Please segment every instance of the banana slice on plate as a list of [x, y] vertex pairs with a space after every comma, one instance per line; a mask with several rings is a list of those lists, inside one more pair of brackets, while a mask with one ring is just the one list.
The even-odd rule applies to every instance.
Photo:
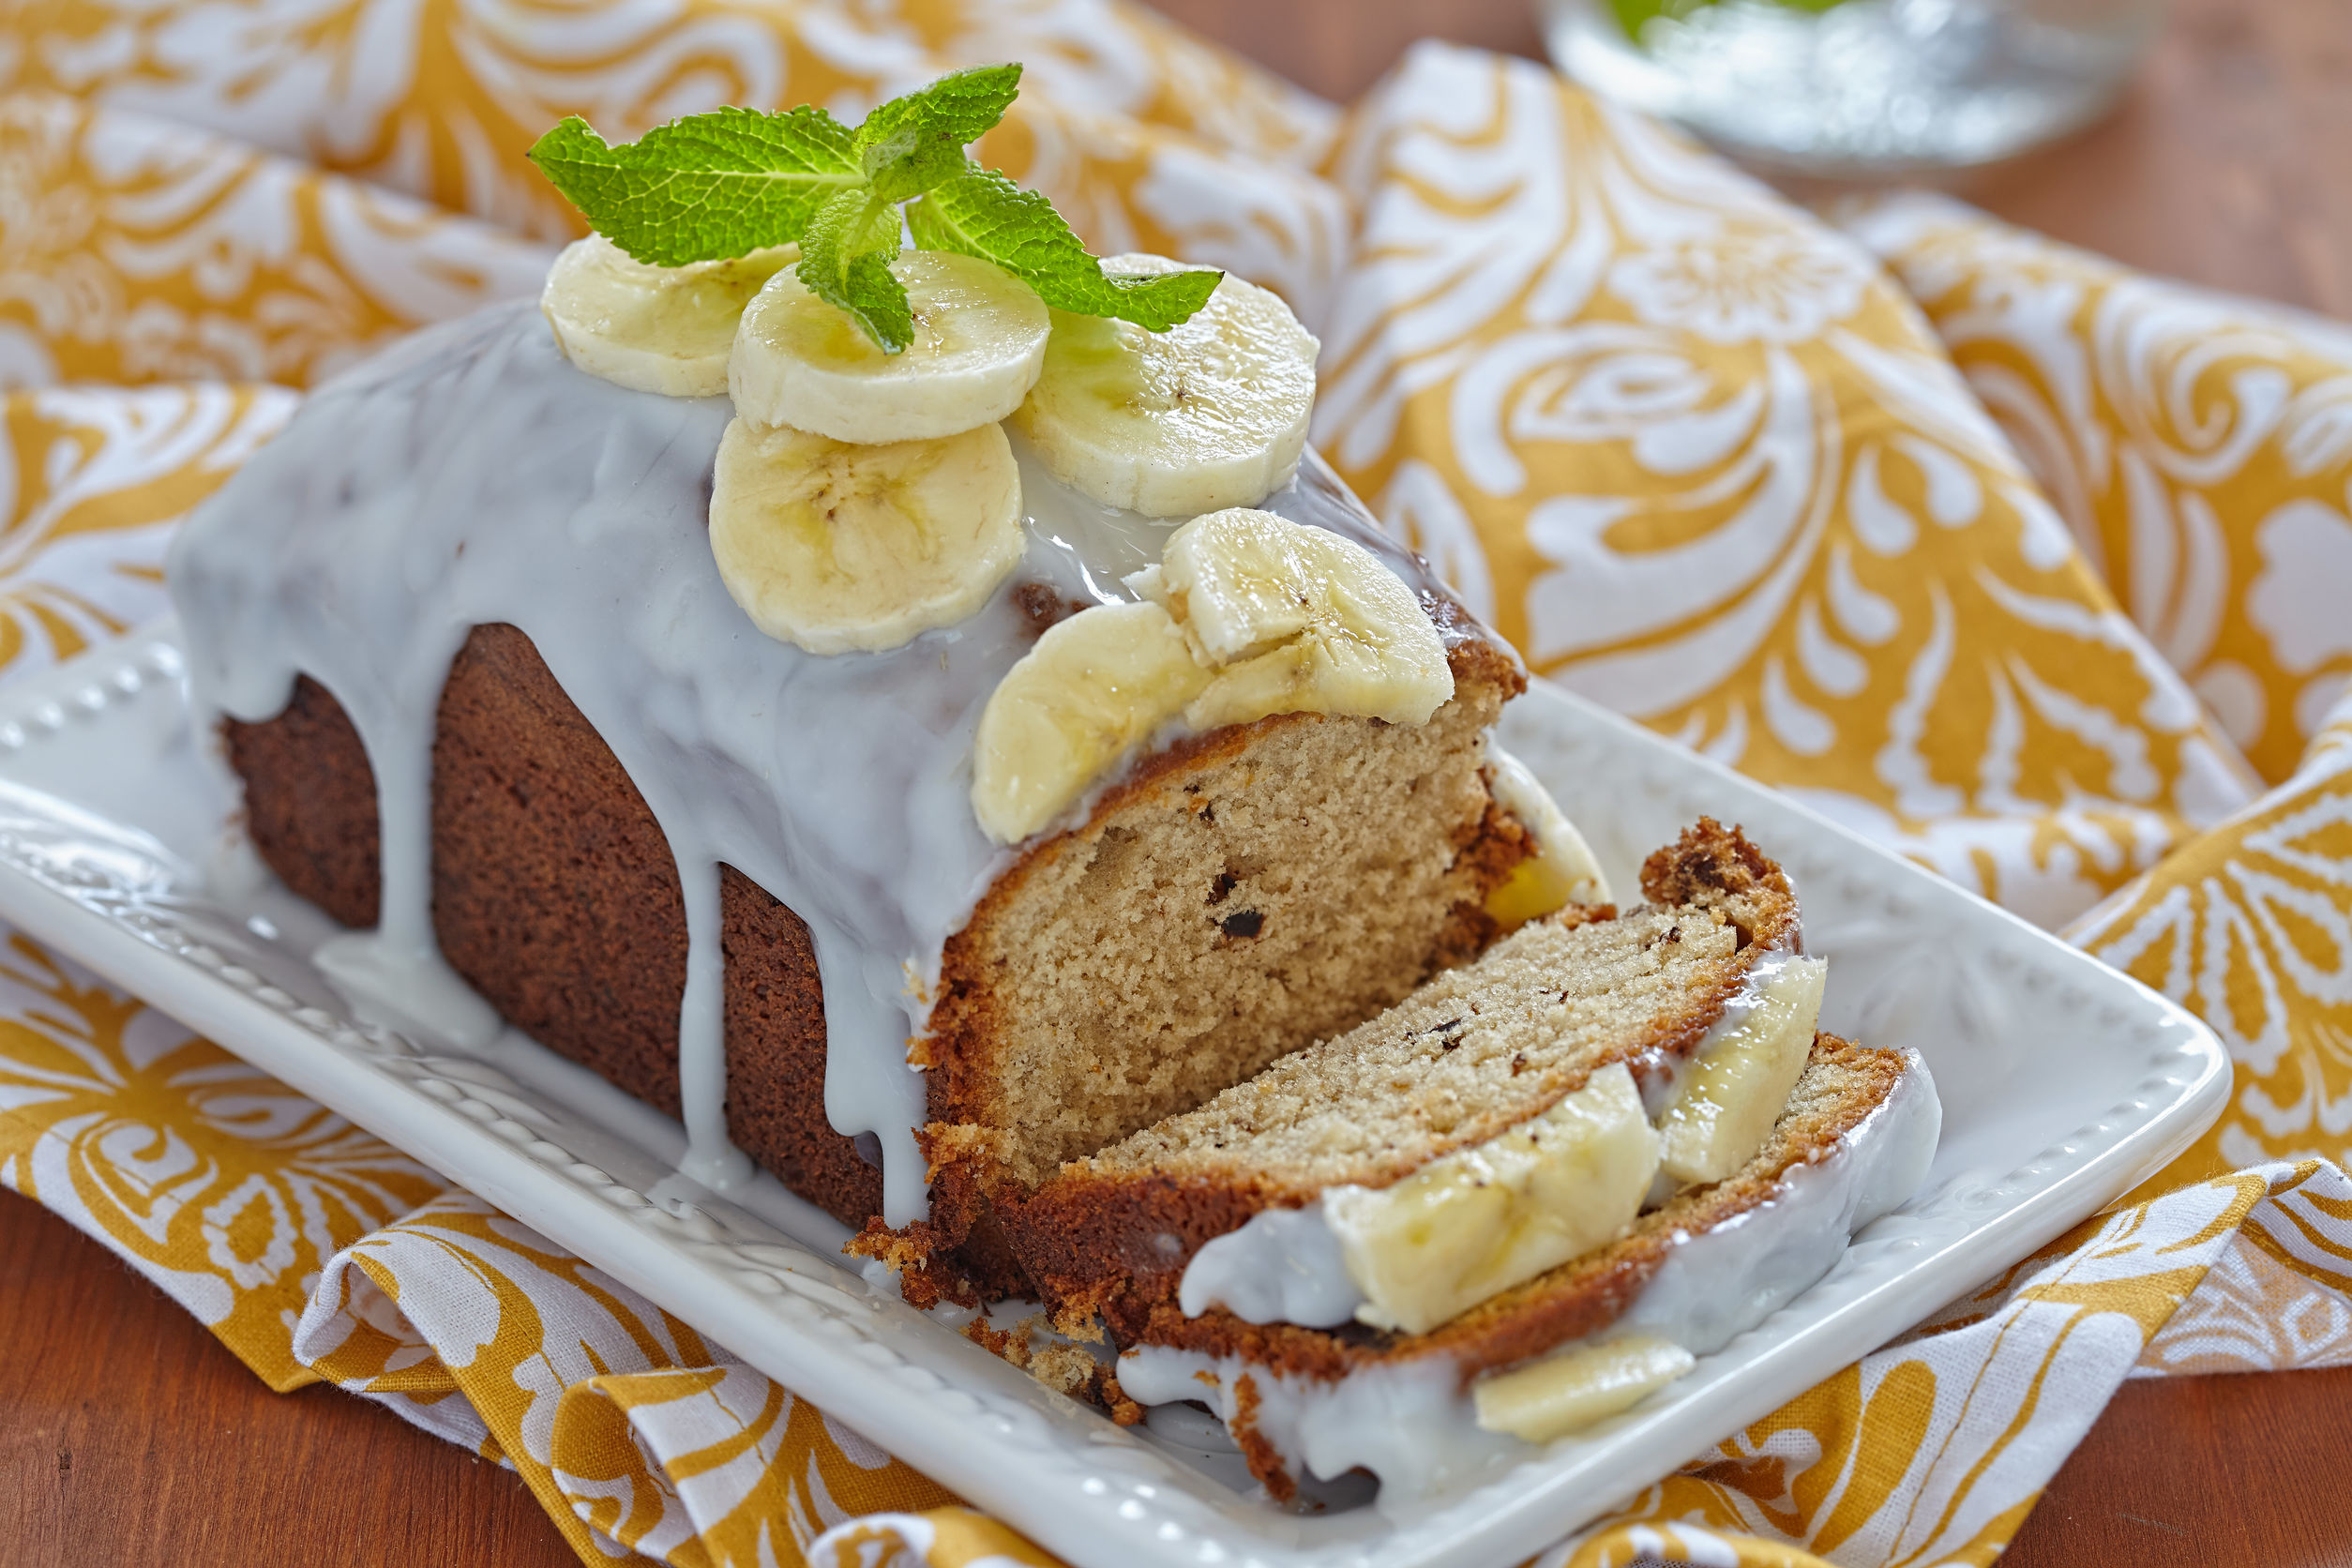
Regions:
[[1020, 559], [1024, 547], [1017, 465], [1002, 428], [990, 424], [943, 439], [876, 445], [848, 444], [796, 430], [762, 430], [738, 417], [728, 426], [716, 456], [709, 530], [713, 553], [730, 594], [762, 632], [818, 655], [894, 649], [930, 628], [954, 625], [977, 612]]
[[1052, 626], [1005, 675], [985, 708], [975, 738], [972, 806], [983, 829], [1001, 843], [1016, 843], [1041, 830], [1070, 806], [1105, 769], [1182, 711], [1212, 676], [1195, 661], [1183, 635], [1162, 608], [1149, 603], [1093, 606]]
[[638, 262], [602, 236], [593, 234], [565, 248], [550, 270], [540, 305], [565, 354], [580, 369], [630, 389], [677, 397], [719, 396], [728, 391], [728, 366], [738, 321], [746, 305], [777, 272], [797, 258], [798, 247], [790, 245], [759, 250], [740, 258], [668, 268]]
[[1696, 1367], [1696, 1358], [1685, 1349], [1659, 1336], [1636, 1334], [1601, 1342], [1577, 1344], [1531, 1364], [1481, 1379], [1472, 1386], [1477, 1423], [1486, 1430], [1508, 1433], [1532, 1444], [1548, 1442], [1630, 1409], [1653, 1393], [1681, 1379]]
[[792, 273], [779, 271], [743, 310], [727, 379], [739, 416], [763, 426], [797, 428], [848, 443], [875, 444], [940, 438], [999, 422], [1018, 408], [1040, 374], [1050, 324], [1048, 309], [1027, 284], [986, 261], [952, 253], [914, 251], [898, 256], [889, 266], [909, 295], [914, 340], [897, 354], [886, 354], [843, 311], [820, 298]]
[[[1166, 334], [1113, 319], [1055, 313], [1042, 377], [1012, 420], [1053, 475], [1099, 503], [1159, 517], [1186, 517], [1228, 507], [1254, 505], [1290, 479], [1303, 454], [1314, 399], [1317, 343], [1278, 296], [1228, 275], [1198, 313]], [[1179, 264], [1149, 254], [1106, 259], [1105, 272], [1134, 276], [1179, 270]]]
[[1201, 662], [1218, 671], [1216, 677], [1186, 708], [1186, 721], [1199, 731], [1294, 711], [1345, 715], [1418, 726], [1453, 696], [1454, 683], [1442, 641], [1413, 593], [1366, 549], [1327, 530], [1298, 524], [1267, 512], [1233, 507], [1197, 518], [1169, 536], [1161, 564], [1126, 579], [1129, 589], [1169, 611]]

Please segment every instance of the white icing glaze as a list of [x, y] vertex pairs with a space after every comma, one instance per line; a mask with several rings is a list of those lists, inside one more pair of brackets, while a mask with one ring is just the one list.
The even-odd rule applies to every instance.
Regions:
[[[384, 897], [380, 927], [331, 942], [325, 963], [347, 985], [429, 1032], [463, 1046], [496, 1033], [495, 1016], [439, 958], [430, 917], [430, 742], [439, 694], [452, 658], [475, 624], [511, 622], [530, 636], [556, 680], [612, 749], [669, 839], [685, 896], [690, 946], [679, 1061], [690, 1176], [723, 1186], [748, 1168], [726, 1139], [716, 866], [731, 864], [798, 912], [814, 939], [829, 1034], [823, 1103], [833, 1127], [879, 1144], [888, 1222], [903, 1225], [927, 1212], [924, 1168], [912, 1131], [924, 1118], [923, 1078], [906, 1063], [908, 1038], [925, 1028], [942, 947], [1012, 854], [984, 839], [969, 807], [971, 736], [985, 699], [1034, 636], [1013, 594], [1031, 580], [1079, 600], [1126, 599], [1120, 577], [1155, 560], [1172, 524], [1101, 508], [1063, 490], [1021, 453], [1028, 548], [1022, 564], [980, 614], [891, 652], [819, 657], [758, 634], [724, 591], [705, 538], [709, 476], [730, 404], [627, 392], [565, 363], [535, 307], [519, 301], [417, 334], [311, 396], [293, 422], [189, 519], [167, 566], [200, 706], [251, 721], [276, 715], [302, 672], [335, 693], [363, 741], [380, 792]], [[1388, 540], [1317, 460], [1265, 507], [1341, 532], [1370, 548], [1420, 594], [1436, 588], [1424, 565]]]
[[[1218, 1305], [1251, 1323], [1285, 1321], [1310, 1327], [1330, 1327], [1350, 1321], [1366, 1299], [1347, 1270], [1338, 1241], [1327, 1226], [1320, 1199], [1299, 1208], [1261, 1210], [1234, 1230], [1205, 1243], [1191, 1259], [1180, 1282], [1179, 1305], [1190, 1317]], [[1672, 1103], [1683, 1080], [1683, 1069], [1722, 1044], [1756, 1008], [1797, 954], [1773, 949], [1760, 956], [1744, 975], [1733, 997], [1687, 1059], [1652, 1051], [1641, 1061], [1637, 1076], [1646, 1112], [1654, 1123]], [[1661, 1171], [1643, 1208], [1661, 1205], [1678, 1187], [1673, 1179]]]
[[[1592, 1340], [1647, 1333], [1707, 1356], [1764, 1319], [1831, 1270], [1852, 1233], [1907, 1201], [1927, 1173], [1940, 1128], [1940, 1108], [1932, 1078], [1917, 1052], [1908, 1052], [1906, 1070], [1887, 1098], [1817, 1160], [1790, 1168], [1769, 1200], [1706, 1232], [1676, 1234], [1672, 1250], [1627, 1311]], [[1521, 1440], [1478, 1427], [1473, 1401], [1453, 1358], [1438, 1355], [1368, 1365], [1331, 1383], [1271, 1371], [1240, 1358], [1146, 1346], [1127, 1350], [1116, 1368], [1122, 1389], [1143, 1405], [1187, 1398], [1207, 1400], [1230, 1424], [1237, 1410], [1239, 1379], [1250, 1377], [1259, 1396], [1256, 1426], [1294, 1472], [1332, 1478], [1357, 1465], [1381, 1482], [1376, 1505], [1387, 1514], [1502, 1469], [1530, 1450]]]
[[1326, 1222], [1320, 1199], [1300, 1208], [1261, 1210], [1242, 1226], [1203, 1244], [1189, 1261], [1180, 1283], [1179, 1305], [1189, 1318], [1219, 1305], [1251, 1323], [1287, 1322], [1326, 1328], [1351, 1321], [1365, 1299], [1346, 1267], [1339, 1242]]
[[1653, 1332], [1700, 1355], [1711, 1354], [1791, 1300], [1832, 1267], [1851, 1233], [1906, 1202], [1926, 1175], [1940, 1131], [1940, 1104], [1927, 1068], [1916, 1052], [1909, 1052], [1906, 1071], [1887, 1098], [1819, 1159], [1787, 1171], [1769, 1201], [1699, 1233], [1678, 1232], [1671, 1252], [1609, 1333]]
[[1364, 1367], [1334, 1383], [1277, 1375], [1242, 1360], [1148, 1346], [1125, 1352], [1116, 1365], [1121, 1391], [1146, 1406], [1184, 1399], [1203, 1400], [1230, 1426], [1238, 1413], [1240, 1380], [1249, 1379], [1258, 1395], [1253, 1425], [1282, 1457], [1292, 1474], [1334, 1479], [1360, 1467], [1380, 1483], [1373, 1506], [1389, 1515], [1407, 1504], [1464, 1487], [1484, 1474], [1501, 1470], [1530, 1451], [1520, 1439], [1481, 1429], [1452, 1360], [1440, 1356]]

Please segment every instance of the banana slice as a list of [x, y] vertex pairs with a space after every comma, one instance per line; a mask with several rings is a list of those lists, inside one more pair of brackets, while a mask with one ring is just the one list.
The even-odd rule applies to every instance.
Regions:
[[[1187, 517], [1226, 507], [1254, 505], [1290, 479], [1304, 450], [1315, 391], [1314, 367], [1319, 346], [1278, 296], [1228, 275], [1197, 315], [1164, 334], [1121, 321], [1055, 312], [1043, 376], [1013, 419], [1052, 475], [1097, 502], [1158, 517]], [[1136, 253], [1106, 260], [1107, 273], [1142, 275], [1179, 270], [1179, 263]]]
[[1605, 904], [1612, 901], [1611, 889], [1585, 840], [1525, 762], [1489, 741], [1487, 748], [1487, 769], [1494, 800], [1514, 815], [1534, 842], [1537, 852], [1518, 865], [1485, 899], [1485, 912], [1507, 928], [1554, 912], [1570, 904]]
[[762, 632], [818, 655], [893, 649], [928, 629], [957, 624], [981, 609], [1023, 553], [1018, 469], [1003, 430], [993, 424], [941, 440], [861, 446], [794, 430], [763, 430], [738, 417], [728, 426], [716, 456], [710, 520], [711, 546], [727, 590]]
[[1532, 1443], [1547, 1442], [1624, 1410], [1692, 1371], [1696, 1361], [1686, 1349], [1662, 1337], [1631, 1335], [1604, 1343], [1579, 1346], [1513, 1370], [1482, 1379], [1472, 1386], [1477, 1422], [1483, 1429], [1510, 1433]]
[[1337, 1185], [1321, 1193], [1325, 1222], [1338, 1241], [1347, 1270], [1367, 1300], [1355, 1316], [1369, 1326], [1422, 1334], [1516, 1284], [1613, 1240], [1636, 1218], [1659, 1165], [1659, 1145], [1628, 1067], [1619, 1062], [1592, 1073], [1586, 1085], [1541, 1115], [1486, 1142], [1441, 1156], [1388, 1188]]
[[1052, 626], [1005, 675], [984, 710], [975, 739], [972, 805], [983, 829], [999, 842], [1015, 843], [1041, 830], [1070, 806], [1106, 767], [1180, 713], [1212, 678], [1195, 660], [1183, 635], [1163, 608], [1147, 603], [1093, 606]]
[[745, 257], [671, 268], [637, 262], [601, 235], [593, 234], [564, 249], [550, 269], [540, 304], [565, 355], [580, 369], [627, 388], [676, 397], [719, 396], [727, 392], [729, 357], [743, 309], [773, 276], [798, 257], [798, 247], [790, 245], [755, 251]]
[[1809, 1058], [1826, 987], [1827, 960], [1794, 956], [1760, 964], [1752, 978], [1756, 998], [1741, 1018], [1687, 1069], [1678, 1094], [1660, 1119], [1663, 1170], [1680, 1184], [1721, 1182], [1754, 1158], [1770, 1135]]
[[1029, 286], [987, 261], [951, 253], [913, 251], [897, 256], [889, 268], [907, 291], [915, 326], [912, 343], [896, 355], [878, 347], [845, 312], [822, 301], [793, 274], [779, 271], [743, 310], [727, 377], [739, 416], [763, 426], [790, 426], [850, 443], [879, 444], [943, 437], [1001, 421], [1017, 409], [1041, 374], [1050, 323], [1048, 309]]
[[1335, 535], [1265, 513], [1234, 509], [1196, 519], [1168, 537], [1162, 562], [1124, 580], [1142, 603], [1091, 608], [1056, 626], [1007, 673], [984, 712], [975, 746], [973, 807], [984, 829], [1003, 843], [1026, 838], [1060, 815], [1105, 768], [1179, 714], [1196, 731], [1287, 712], [1331, 713], [1421, 724], [1453, 694], [1453, 681], [1440, 639], [1411, 593], [1367, 550]]
[[1453, 695], [1453, 679], [1441, 641], [1411, 591], [1363, 547], [1326, 530], [1297, 524], [1267, 512], [1234, 508], [1198, 517], [1175, 532], [1164, 549], [1162, 564], [1126, 579], [1129, 588], [1168, 611], [1201, 662], [1218, 671], [1216, 677], [1187, 707], [1185, 718], [1197, 730], [1251, 721], [1275, 713], [1306, 712], [1375, 717], [1408, 726], [1423, 723]]

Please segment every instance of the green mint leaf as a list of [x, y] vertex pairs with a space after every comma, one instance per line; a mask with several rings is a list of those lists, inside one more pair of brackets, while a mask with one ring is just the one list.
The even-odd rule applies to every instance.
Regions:
[[971, 68], [947, 74], [919, 91], [879, 105], [855, 130], [855, 145], [862, 173], [885, 200], [904, 201], [964, 172], [970, 166], [962, 149], [998, 123], [1018, 94], [1022, 67], [1013, 64]]
[[1156, 331], [1166, 331], [1198, 312], [1222, 279], [1220, 271], [1196, 270], [1136, 277], [1108, 276], [1044, 195], [1021, 188], [998, 172], [974, 170], [939, 185], [905, 209], [908, 224], [919, 248], [961, 252], [987, 260], [1027, 281], [1050, 307], [1076, 313], [1121, 318]]
[[844, 310], [888, 354], [902, 352], [912, 341], [912, 323], [908, 295], [887, 266], [900, 248], [900, 218], [896, 204], [862, 188], [841, 192], [825, 203], [809, 219], [801, 235], [802, 255], [794, 274], [820, 297]]
[[670, 266], [730, 258], [796, 239], [818, 208], [831, 197], [864, 184], [853, 133], [821, 109], [806, 106], [778, 114], [728, 107], [682, 118], [653, 129], [633, 143], [609, 144], [582, 119], [568, 116], [537, 141], [527, 155], [601, 234], [640, 262]]

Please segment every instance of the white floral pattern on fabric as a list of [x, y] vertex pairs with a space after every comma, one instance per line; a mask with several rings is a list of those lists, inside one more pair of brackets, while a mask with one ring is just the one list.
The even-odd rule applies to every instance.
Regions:
[[1846, 246], [1808, 228], [1790, 232], [1727, 230], [1658, 249], [1636, 251], [1620, 259], [1609, 270], [1609, 288], [1629, 302], [1642, 320], [1653, 325], [1688, 330], [1713, 343], [1731, 344], [1756, 340], [1782, 343], [1806, 341], [1858, 312], [1875, 272]]
[[[2183, 681], [2118, 607], [1913, 309], [1847, 241], [1681, 141], [1588, 99], [1534, 66], [1425, 44], [1356, 113], [1335, 165], [1363, 216], [1357, 249], [1329, 318], [1316, 436], [1399, 535], [1457, 563], [1537, 671], [1750, 773], [2041, 924], [2060, 925], [2250, 798], [2257, 783]], [[1480, 192], [1469, 217], [1442, 192]]]
[[552, 249], [360, 184], [324, 178], [306, 167], [154, 118], [46, 95], [0, 97], [0, 385], [37, 386], [61, 380], [139, 382], [157, 378], [311, 384], [414, 327], [538, 289]]
[[1845, 215], [1848, 230], [1889, 262], [1917, 298], [1987, 409], [2008, 433], [2085, 550], [2164, 658], [2186, 677], [2266, 778], [2284, 779], [2352, 676], [2352, 619], [2326, 608], [2352, 572], [2352, 330], [2273, 307], [2134, 275], [2112, 263], [2006, 227], [1949, 199], [1911, 194], [1856, 205]]

